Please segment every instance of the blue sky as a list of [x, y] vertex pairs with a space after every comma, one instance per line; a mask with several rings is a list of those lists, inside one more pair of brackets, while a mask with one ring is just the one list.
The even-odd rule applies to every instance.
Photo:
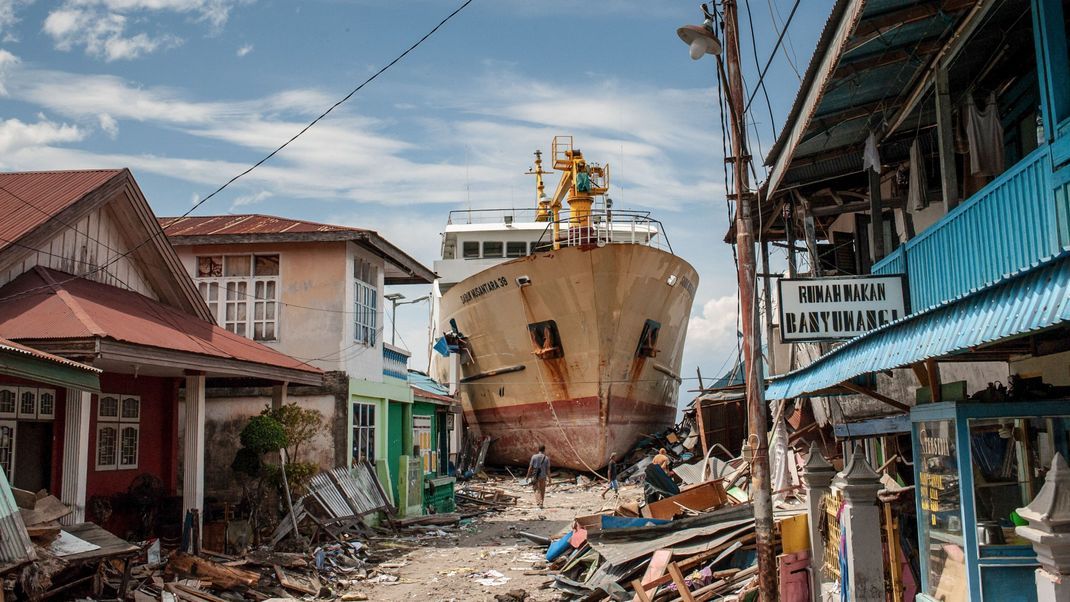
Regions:
[[[692, 62], [674, 29], [701, 20], [697, 2], [625, 0], [603, 2], [477, 0], [433, 37], [277, 157], [201, 207], [196, 214], [265, 213], [376, 229], [428, 265], [438, 256], [439, 234], [449, 210], [469, 207], [526, 207], [533, 204], [533, 181], [524, 173], [536, 148], [547, 150], [554, 134], [572, 134], [589, 159], [612, 164], [616, 208], [650, 209], [664, 222], [675, 251], [696, 266], [701, 276], [682, 373], [690, 377], [699, 365], [707, 377], [722, 369], [735, 348], [735, 276], [730, 247], [721, 242], [726, 226], [720, 128], [712, 59]], [[0, 170], [130, 167], [158, 215], [177, 214], [278, 145], [423, 34], [461, 2], [438, 1], [303, 0], [0, 0]], [[771, 124], [763, 99], [752, 107], [759, 146], [766, 151], [786, 115], [831, 5], [827, 0], [802, 4], [766, 79], [775, 123]], [[763, 65], [792, 4], [790, 0], [751, 0], [758, 57]], [[399, 309], [399, 335], [414, 352], [413, 366], [422, 366], [426, 312], [411, 305]], [[744, 5], [742, 18], [746, 81], [758, 80]], [[403, 287], [409, 299], [426, 293], [422, 287]]]

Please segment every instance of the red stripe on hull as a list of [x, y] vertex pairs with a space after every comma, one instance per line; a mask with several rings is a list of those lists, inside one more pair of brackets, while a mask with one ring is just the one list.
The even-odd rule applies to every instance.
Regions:
[[673, 423], [676, 411], [673, 407], [661, 404], [651, 404], [628, 398], [612, 397], [606, 412], [598, 397], [592, 396], [546, 402], [520, 404], [475, 410], [473, 418], [483, 435], [496, 438], [488, 452], [488, 461], [493, 464], [517, 465], [524, 466], [540, 444], [545, 444], [553, 465], [579, 470], [595, 470], [604, 468], [612, 451], [622, 455], [643, 435], [662, 431]]

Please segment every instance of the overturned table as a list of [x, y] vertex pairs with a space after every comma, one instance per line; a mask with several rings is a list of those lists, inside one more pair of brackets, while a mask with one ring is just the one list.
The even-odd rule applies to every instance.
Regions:
[[[64, 525], [62, 530], [97, 548], [56, 557], [68, 564], [62, 573], [90, 566], [99, 568], [102, 563], [110, 559], [121, 559], [123, 563], [123, 573], [117, 597], [121, 600], [125, 598], [130, 579], [130, 562], [142, 549], [122, 539], [93, 523], [81, 523], [73, 525]], [[92, 574], [80, 577], [60, 585], [44, 593], [43, 598], [52, 597], [97, 577], [100, 570], [94, 570]], [[100, 596], [102, 583], [93, 583], [93, 596]]]

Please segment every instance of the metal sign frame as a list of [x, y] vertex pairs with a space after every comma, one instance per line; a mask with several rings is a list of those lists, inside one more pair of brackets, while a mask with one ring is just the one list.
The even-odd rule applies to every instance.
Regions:
[[842, 336], [810, 336], [803, 338], [785, 338], [784, 321], [785, 323], [784, 291], [783, 286], [785, 282], [812, 282], [816, 283], [829, 280], [854, 280], [899, 279], [902, 287], [904, 314], [898, 319], [906, 317], [912, 313], [910, 299], [909, 281], [906, 274], [888, 274], [882, 275], [867, 274], [863, 275], [849, 275], [825, 277], [811, 277], [779, 278], [777, 282], [777, 299], [778, 305], [777, 310], [779, 321], [780, 342], [784, 344], [818, 342], [826, 342], [847, 340], [865, 333], [846, 337]]

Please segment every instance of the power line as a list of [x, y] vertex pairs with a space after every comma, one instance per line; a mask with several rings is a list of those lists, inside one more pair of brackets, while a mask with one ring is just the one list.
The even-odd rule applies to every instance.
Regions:
[[[191, 213], [239, 179], [250, 173], [280, 152], [305, 133], [339, 106], [347, 101], [363, 88], [388, 70], [409, 54], [469, 5], [474, 0], [465, 0], [462, 4], [444, 18], [429, 31], [392, 60], [361, 83], [305, 126], [285, 142], [248, 168], [233, 177], [196, 203], [191, 208], [175, 219], [177, 220], [188, 217]], [[159, 236], [163, 234], [164, 228], [160, 229], [129, 250], [88, 273], [72, 277], [58, 284], [85, 277], [102, 270], [133, 253]], [[51, 287], [43, 286], [6, 297], [0, 298], [1, 302], [32, 293], [37, 290], [44, 290]]]
[[783, 27], [780, 31], [772, 52], [760, 74], [758, 85], [753, 90], [744, 107], [743, 113], [746, 114], [757, 92], [759, 86], [763, 84], [765, 76], [780, 47], [786, 33], [795, 15], [800, 4], [800, 0], [795, 0], [791, 11]]

